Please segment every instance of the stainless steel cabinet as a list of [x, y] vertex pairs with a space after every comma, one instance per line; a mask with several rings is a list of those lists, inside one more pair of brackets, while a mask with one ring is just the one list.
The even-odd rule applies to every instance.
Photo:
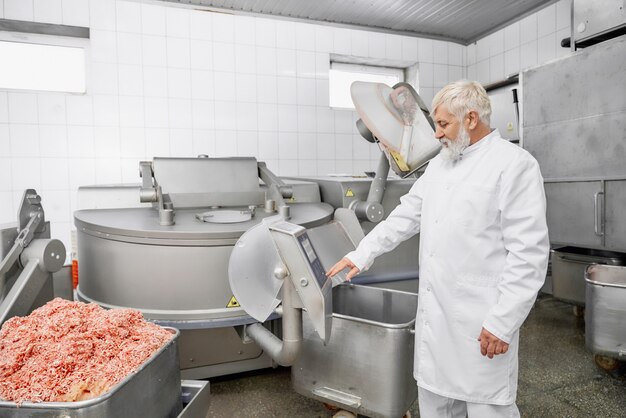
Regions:
[[547, 218], [551, 243], [558, 245], [566, 245], [626, 252], [626, 179], [606, 180], [598, 180], [590, 179], [578, 181], [556, 180], [547, 180], [545, 186], [547, 201]]
[[598, 181], [590, 181], [588, 182], [546, 182], [545, 186], [547, 202], [547, 220], [549, 228], [550, 241], [555, 244], [572, 245], [595, 248], [603, 247], [602, 225], [598, 221], [602, 195], [602, 183]]
[[548, 226], [552, 244], [626, 252], [626, 150], [626, 96], [623, 92], [626, 81], [626, 37], [622, 36], [578, 51], [570, 55], [524, 71], [521, 75], [523, 102], [522, 145], [537, 159], [544, 177], [548, 207]]

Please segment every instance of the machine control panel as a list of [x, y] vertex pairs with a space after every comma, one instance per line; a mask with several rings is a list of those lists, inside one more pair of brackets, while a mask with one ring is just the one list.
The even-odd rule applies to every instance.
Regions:
[[299, 242], [304, 253], [306, 255], [315, 278], [318, 284], [322, 289], [327, 280], [324, 269], [318, 256], [306, 232], [297, 237], [298, 242]]
[[285, 221], [270, 224], [269, 229], [280, 254], [282, 261], [286, 265], [293, 284], [296, 289], [314, 327], [321, 339], [327, 342], [329, 338], [332, 324], [332, 280], [325, 275], [325, 270], [305, 228]]

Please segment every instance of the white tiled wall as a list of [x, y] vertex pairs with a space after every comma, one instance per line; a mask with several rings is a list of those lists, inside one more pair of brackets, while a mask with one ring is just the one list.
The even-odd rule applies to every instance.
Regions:
[[13, 221], [24, 187], [34, 187], [41, 193], [48, 219], [52, 220], [54, 233], [68, 245], [72, 211], [76, 208], [76, 190], [79, 185], [127, 182], [139, 182], [138, 162], [156, 156], [194, 156], [201, 153], [213, 156], [255, 156], [279, 175], [314, 175], [335, 172], [358, 173], [376, 168], [379, 151], [360, 137], [354, 126], [355, 112], [329, 109], [328, 85], [329, 53], [366, 57], [419, 62], [421, 95], [429, 102], [435, 90], [451, 80], [464, 77], [465, 48], [457, 44], [364, 31], [270, 19], [229, 15], [152, 2], [109, 0], [0, 0], [0, 16], [11, 19], [87, 26], [91, 28], [88, 93], [84, 95], [0, 90], [0, 223]]
[[0, 223], [13, 222], [24, 188], [36, 188], [42, 196], [47, 218], [53, 222], [54, 236], [63, 240], [68, 248], [78, 185], [139, 182], [138, 162], [156, 156], [194, 156], [201, 153], [213, 156], [255, 156], [279, 175], [311, 175], [341, 172], [354, 173], [375, 169], [380, 151], [360, 138], [354, 126], [355, 112], [329, 109], [328, 86], [329, 53], [419, 63], [419, 91], [427, 103], [446, 82], [467, 76], [488, 82], [559, 53], [554, 45], [568, 27], [564, 0], [469, 47], [452, 43], [320, 25], [207, 12], [169, 3], [115, 0], [0, 0], [0, 18], [89, 26], [91, 33], [88, 66], [88, 93], [83, 95], [0, 90]]
[[561, 56], [569, 54], [569, 48], [563, 48], [559, 45], [562, 39], [570, 36], [570, 6], [571, 0], [561, 0], [556, 3], [552, 4], [533, 14], [467, 46], [467, 77], [485, 83], [489, 83], [502, 80], [510, 75], [518, 73], [525, 68], [540, 64]]

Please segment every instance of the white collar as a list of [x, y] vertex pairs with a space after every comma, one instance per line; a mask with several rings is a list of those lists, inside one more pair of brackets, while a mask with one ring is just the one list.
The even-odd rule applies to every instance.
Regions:
[[498, 129], [493, 129], [490, 133], [483, 137], [473, 144], [467, 147], [461, 154], [461, 158], [476, 151], [477, 150], [483, 148], [489, 144], [494, 137], [500, 137]]

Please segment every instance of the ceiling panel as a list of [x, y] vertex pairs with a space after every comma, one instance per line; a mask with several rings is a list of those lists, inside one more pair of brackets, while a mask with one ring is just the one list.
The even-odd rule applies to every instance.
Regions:
[[283, 18], [340, 25], [346, 25], [416, 36], [421, 36], [452, 41], [467, 45], [545, 6], [555, 2], [555, 0], [164, 0], [184, 4], [192, 4], [244, 14], [265, 15]]

